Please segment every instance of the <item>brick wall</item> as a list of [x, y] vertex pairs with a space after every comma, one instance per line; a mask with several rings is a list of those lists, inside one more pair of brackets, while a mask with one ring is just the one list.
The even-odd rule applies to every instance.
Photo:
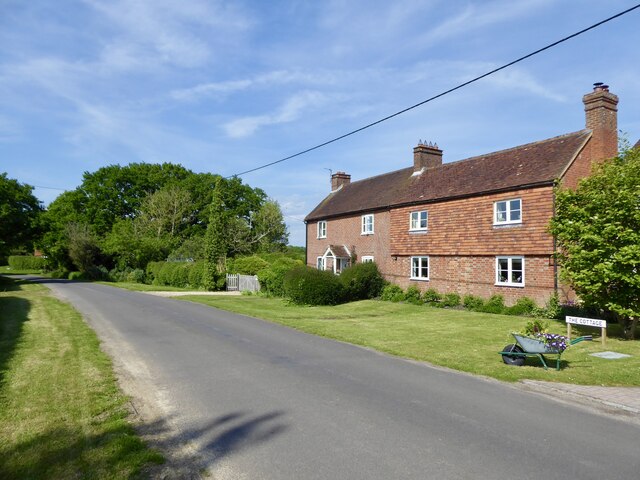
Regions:
[[[487, 298], [493, 295], [502, 295], [507, 305], [513, 304], [519, 297], [526, 296], [533, 299], [538, 305], [543, 306], [554, 292], [554, 269], [547, 256], [525, 256], [525, 287], [515, 287], [496, 285], [496, 256], [455, 256], [429, 255], [429, 280], [411, 280], [411, 256], [398, 256], [396, 260], [391, 262], [390, 267], [385, 276], [388, 281], [399, 285], [404, 289], [411, 285], [415, 285], [422, 291], [432, 288], [441, 293], [457, 293], [463, 296], [469, 294]], [[564, 292], [560, 290], [561, 297]]]
[[382, 272], [387, 271], [390, 260], [389, 247], [390, 243], [389, 236], [389, 211], [367, 212], [374, 214], [374, 233], [370, 235], [361, 235], [361, 215], [326, 220], [327, 224], [327, 238], [317, 239], [317, 222], [308, 222], [307, 227], [307, 261], [309, 266], [316, 266], [317, 257], [323, 255], [329, 245], [345, 245], [356, 257], [356, 261], [360, 263], [362, 256], [372, 256]]

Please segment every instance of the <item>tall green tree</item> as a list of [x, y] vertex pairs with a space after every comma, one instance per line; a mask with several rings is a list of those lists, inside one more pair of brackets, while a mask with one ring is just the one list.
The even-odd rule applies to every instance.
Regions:
[[229, 243], [229, 226], [232, 218], [231, 213], [228, 209], [225, 200], [230, 195], [229, 190], [229, 182], [223, 178], [219, 178], [216, 183], [210, 208], [210, 215], [205, 237], [205, 263], [203, 284], [207, 290], [214, 290], [221, 287], [224, 284], [222, 276], [226, 270], [225, 264]]
[[32, 251], [33, 243], [40, 231], [40, 216], [43, 209], [39, 201], [32, 193], [33, 187], [8, 178], [6, 173], [1, 173], [0, 178], [0, 257], [8, 256], [14, 248], [26, 251]]
[[624, 152], [616, 158], [598, 167], [593, 175], [581, 181], [576, 190], [558, 189], [556, 199], [557, 212], [550, 229], [558, 243], [558, 257], [563, 277], [569, 282], [586, 305], [607, 310], [614, 313], [624, 327], [628, 337], [633, 338], [640, 314], [640, 149], [632, 149]]

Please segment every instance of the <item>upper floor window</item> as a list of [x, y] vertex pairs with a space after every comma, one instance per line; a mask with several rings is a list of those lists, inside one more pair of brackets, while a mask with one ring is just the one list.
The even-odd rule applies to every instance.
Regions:
[[521, 199], [512, 199], [510, 200], [498, 201], [494, 203], [494, 225], [511, 224], [522, 223], [522, 216]]
[[496, 257], [496, 284], [498, 285], [522, 287], [524, 286], [524, 257], [519, 256], [517, 257]]
[[325, 221], [319, 221], [317, 225], [317, 238], [326, 238], [327, 228], [327, 222]]
[[411, 257], [411, 279], [424, 280], [429, 280], [429, 256], [423, 256], [421, 257]]
[[362, 215], [362, 227], [361, 234], [366, 235], [375, 233], [374, 232], [374, 215], [372, 214]]
[[425, 211], [418, 211], [410, 213], [410, 231], [418, 231], [427, 230], [428, 226], [428, 213], [425, 209]]

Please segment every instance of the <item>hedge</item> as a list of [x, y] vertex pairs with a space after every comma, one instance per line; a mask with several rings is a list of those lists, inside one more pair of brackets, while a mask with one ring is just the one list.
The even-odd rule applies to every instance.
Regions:
[[339, 278], [344, 287], [346, 298], [350, 301], [369, 299], [375, 298], [379, 296], [384, 285], [384, 280], [377, 266], [373, 261], [368, 263], [361, 263], [353, 265], [345, 269], [341, 274]]
[[344, 288], [338, 276], [329, 271], [318, 270], [307, 266], [301, 266], [293, 269], [286, 273], [284, 280], [284, 288], [285, 294], [293, 303], [305, 305], [334, 305], [342, 302], [344, 298]]
[[44, 268], [46, 264], [46, 259], [42, 257], [29, 256], [25, 255], [14, 255], [8, 257], [8, 264], [12, 269], [21, 270], [40, 270]]

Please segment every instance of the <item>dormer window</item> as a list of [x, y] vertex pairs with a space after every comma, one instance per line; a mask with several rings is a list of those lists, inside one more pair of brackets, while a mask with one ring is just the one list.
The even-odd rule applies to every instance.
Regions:
[[317, 239], [326, 238], [327, 230], [327, 222], [325, 221], [319, 221], [317, 225]]
[[517, 224], [522, 223], [522, 216], [521, 199], [509, 199], [511, 200], [498, 201], [494, 203], [494, 225], [500, 225]]
[[374, 234], [374, 215], [372, 214], [362, 215], [362, 225], [361, 234], [364, 235], [370, 235]]

